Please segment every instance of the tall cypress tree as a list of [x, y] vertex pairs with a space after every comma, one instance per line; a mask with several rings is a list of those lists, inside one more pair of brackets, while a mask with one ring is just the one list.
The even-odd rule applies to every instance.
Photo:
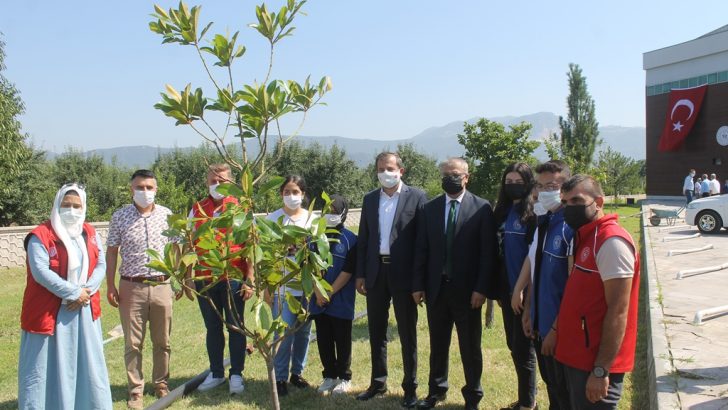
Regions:
[[590, 168], [596, 147], [602, 142], [599, 138], [598, 124], [595, 114], [595, 104], [587, 88], [586, 78], [577, 64], [570, 63], [568, 74], [569, 94], [567, 98], [568, 117], [565, 119], [560, 115], [559, 120], [561, 131], [560, 143], [562, 155], [569, 160], [575, 172], [585, 172]]

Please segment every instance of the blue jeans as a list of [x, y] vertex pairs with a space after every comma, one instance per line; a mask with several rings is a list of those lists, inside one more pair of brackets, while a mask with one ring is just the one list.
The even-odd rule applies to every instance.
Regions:
[[[218, 312], [211, 306], [208, 299], [198, 296], [198, 302], [206, 329], [206, 346], [212, 375], [216, 378], [225, 377], [223, 362], [225, 339], [223, 328], [223, 323], [218, 313], [224, 316], [226, 323], [241, 327], [244, 315], [244, 302], [240, 294], [241, 282], [237, 281], [220, 281], [202, 294], [210, 298]], [[246, 340], [244, 335], [228, 328], [228, 340], [231, 364], [230, 375], [241, 375], [245, 364]], [[199, 293], [208, 283], [196, 280], [195, 285]], [[235, 305], [235, 316], [230, 307], [230, 297]]]
[[[309, 319], [303, 326], [298, 321], [296, 316], [289, 310], [285, 297], [280, 298], [276, 294], [273, 299], [273, 304], [272, 311], [274, 317], [278, 317], [280, 311], [282, 318], [288, 325], [286, 332], [286, 336], [280, 343], [274, 360], [274, 364], [276, 376], [276, 381], [288, 381], [289, 375], [289, 365], [291, 374], [301, 375], [305, 366], [307, 358], [310, 337], [311, 323]], [[301, 326], [293, 334], [289, 334], [290, 330], [297, 326]], [[279, 337], [278, 334], [275, 337], [276, 341]], [[301, 301], [301, 297], [296, 298]]]
[[685, 194], [688, 205], [693, 199], [693, 191], [691, 190], [685, 190]]

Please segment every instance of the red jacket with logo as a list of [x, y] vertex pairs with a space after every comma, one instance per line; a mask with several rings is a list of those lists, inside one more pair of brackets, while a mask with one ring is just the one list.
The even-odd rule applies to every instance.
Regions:
[[[47, 289], [35, 281], [32, 275], [28, 259], [26, 255], [27, 277], [21, 313], [21, 328], [27, 332], [40, 334], [53, 335], [55, 329], [57, 314], [60, 308], [62, 300]], [[25, 239], [25, 246], [27, 251], [27, 245], [31, 235], [35, 235], [43, 245], [49, 254], [49, 269], [56, 273], [63, 279], [67, 278], [68, 255], [65, 247], [53, 230], [49, 220], [34, 229]], [[95, 229], [89, 224], [83, 223], [83, 231], [86, 237], [87, 250], [89, 259], [88, 270], [89, 278], [97, 264], [99, 253]], [[99, 292], [95, 292], [91, 297], [90, 302], [93, 320], [99, 319], [101, 313]]]
[[[214, 216], [216, 209], [219, 208], [220, 213], [224, 212], [229, 204], [238, 204], [238, 200], [234, 197], [230, 196], [223, 197], [221, 205], [216, 205], [209, 195], [207, 198], [194, 204], [192, 210], [192, 216], [195, 218], [205, 218], [195, 222], [195, 229], [197, 229], [210, 218]], [[244, 273], [244, 277], [248, 269], [248, 265], [244, 259], [241, 258], [234, 261], [234, 265]], [[212, 275], [210, 270], [196, 270], [194, 276], [197, 277], [203, 277]], [[239, 251], [242, 247], [241, 245], [231, 244], [229, 252], [232, 253]], [[196, 248], [197, 255], [201, 255], [208, 251], [203, 249]], [[219, 240], [225, 233], [225, 229], [219, 229], [220, 235], [218, 235]], [[226, 275], [221, 278], [226, 281]]]
[[592, 371], [601, 343], [603, 323], [607, 310], [604, 285], [596, 263], [596, 255], [606, 240], [612, 237], [621, 237], [632, 246], [635, 256], [635, 262], [625, 334], [620, 348], [610, 368], [610, 373], [622, 373], [631, 371], [633, 367], [636, 342], [639, 287], [640, 280], [639, 269], [639, 254], [630, 234], [617, 223], [617, 214], [607, 215], [580, 228], [577, 232], [574, 265], [567, 282], [558, 316], [557, 331], [556, 359], [565, 365], [585, 371]]

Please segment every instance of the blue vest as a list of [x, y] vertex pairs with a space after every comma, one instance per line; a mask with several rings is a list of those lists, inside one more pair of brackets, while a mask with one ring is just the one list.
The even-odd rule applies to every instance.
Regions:
[[[310, 310], [311, 314], [324, 314], [338, 318], [353, 320], [354, 316], [355, 292], [355, 283], [354, 272], [350, 272], [352, 276], [345, 286], [332, 296], [328, 305], [321, 307], [315, 304], [315, 299], [311, 301]], [[333, 259], [333, 264], [327, 271], [323, 278], [330, 284], [333, 284], [342, 271], [348, 252], [356, 246], [357, 236], [346, 228], [342, 228], [338, 237], [339, 243], [331, 242], [331, 252]]]
[[564, 221], [564, 208], [553, 214], [548, 215], [549, 220], [547, 226], [542, 225], [539, 229], [546, 229], [542, 250], [540, 269], [535, 269], [533, 298], [535, 299], [531, 304], [531, 317], [535, 328], [543, 338], [548, 334], [558, 314], [561, 301], [569, 274], [568, 269], [568, 257], [574, 232]]
[[525, 259], [528, 254], [529, 243], [529, 238], [526, 238], [528, 229], [527, 225], [521, 222], [520, 216], [513, 205], [509, 211], [503, 226], [503, 232], [502, 253], [504, 257], [509, 287], [509, 292], [512, 294]]

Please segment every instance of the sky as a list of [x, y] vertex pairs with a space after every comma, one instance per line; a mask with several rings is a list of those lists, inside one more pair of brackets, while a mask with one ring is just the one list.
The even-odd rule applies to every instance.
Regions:
[[[315, 79], [330, 75], [334, 88], [324, 99], [328, 105], [314, 108], [301, 131], [303, 135], [382, 139], [410, 138], [430, 127], [477, 117], [517, 116], [545, 111], [566, 115], [568, 63], [580, 64], [596, 104], [597, 118], [601, 125], [645, 126], [645, 74], [642, 68], [642, 53], [694, 39], [728, 23], [728, 1], [629, 1], [589, 2], [581, 0], [523, 1], [451, 1], [377, 0], [357, 1], [311, 0], [303, 7], [307, 15], [297, 19], [294, 36], [281, 42], [276, 51], [272, 78], [303, 80], [309, 75]], [[161, 44], [161, 37], [147, 29], [154, 2], [131, 0], [124, 2], [79, 0], [60, 2], [32, 0], [4, 0], [0, 24], [6, 55], [4, 75], [19, 89], [27, 110], [20, 120], [35, 146], [58, 153], [70, 147], [84, 150], [137, 145], [166, 147], [199, 145], [202, 140], [187, 127], [174, 126], [174, 121], [153, 108], [167, 82], [180, 90], [189, 82], [213, 96], [212, 87], [193, 48]], [[239, 41], [247, 47], [246, 55], [233, 66], [236, 85], [264, 79], [267, 66], [267, 42], [247, 24], [254, 22], [254, 1], [215, 0], [186, 3], [202, 5], [201, 22], [216, 22], [207, 34], [241, 31]], [[291, 133], [298, 121], [285, 122], [283, 133]], [[161, 0], [156, 3], [166, 9], [176, 5], [176, 1]], [[278, 9], [285, 1], [268, 1], [269, 8]]]

